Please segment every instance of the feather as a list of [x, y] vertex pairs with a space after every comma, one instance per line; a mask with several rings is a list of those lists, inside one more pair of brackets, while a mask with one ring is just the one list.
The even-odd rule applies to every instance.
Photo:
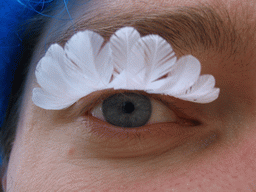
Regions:
[[128, 89], [127, 84], [127, 82], [126, 71], [122, 71], [119, 75], [116, 76], [113, 80], [107, 87], [107, 88], [122, 89]]
[[140, 34], [134, 28], [130, 27], [125, 27], [116, 31], [114, 35], [111, 36], [110, 40], [110, 44], [112, 52], [112, 58], [113, 66], [115, 66], [116, 72], [120, 74], [127, 66], [129, 56], [131, 49], [131, 48], [134, 44], [140, 37]]
[[51, 93], [49, 93], [44, 90], [40, 88], [34, 88], [33, 91], [33, 95], [32, 100], [35, 105], [44, 109], [59, 110], [68, 107], [73, 104], [78, 100], [75, 99], [71, 99], [67, 97], [60, 97], [56, 96]]
[[200, 76], [197, 82], [192, 86], [188, 89], [182, 93], [176, 96], [182, 99], [191, 101], [199, 103], [211, 102], [217, 98], [220, 90], [216, 88], [214, 88], [215, 84], [215, 80], [213, 76], [211, 75], [203, 75], [201, 76]]
[[[39, 62], [35, 73], [37, 81], [42, 88], [42, 90], [33, 92], [33, 99], [37, 104], [40, 99], [40, 107], [44, 108], [43, 105], [44, 100], [44, 106], [48, 109], [51, 102], [52, 108], [53, 109], [59, 108], [63, 102], [62, 107], [66, 107], [68, 102], [69, 106], [79, 99], [92, 92], [106, 87], [108, 84], [112, 75], [113, 67], [110, 62], [110, 54], [109, 45], [101, 49], [100, 45], [103, 41], [102, 37], [93, 33], [88, 33], [87, 31], [83, 33], [81, 32], [72, 37], [65, 45], [64, 49], [57, 44], [51, 45], [46, 54]], [[85, 44], [89, 50], [81, 50], [82, 46], [81, 42]], [[94, 45], [89, 45], [94, 41]], [[86, 59], [83, 62], [82, 59]]]
[[210, 92], [205, 92], [207, 93], [200, 95], [196, 95], [198, 96], [194, 95], [197, 97], [191, 98], [184, 96], [179, 96], [178, 98], [189, 101], [197, 103], [209, 103], [217, 99], [219, 95], [220, 91], [220, 89], [218, 88], [214, 88], [211, 90], [208, 91]]
[[[88, 31], [84, 31], [86, 32], [79, 32], [73, 36], [71, 38], [64, 46], [64, 50], [68, 59], [73, 62], [76, 66], [76, 69], [80, 71], [87, 77], [91, 79], [95, 79], [96, 74], [97, 76], [94, 59], [94, 55], [93, 51], [97, 48], [93, 48], [91, 44], [91, 40], [90, 38], [92, 32]], [[99, 35], [99, 39], [98, 41], [102, 40]]]
[[101, 81], [104, 85], [106, 87], [109, 83], [114, 70], [113, 64], [111, 61], [111, 52], [109, 43], [108, 43], [100, 50], [95, 59], [95, 66], [97, 70], [97, 72]]
[[48, 92], [53, 94], [53, 95], [57, 96], [64, 93], [67, 90], [69, 90], [69, 82], [65, 75], [64, 76], [62, 65], [58, 64], [60, 63], [64, 63], [63, 56], [64, 53], [63, 48], [56, 44], [51, 46], [48, 50], [46, 54], [39, 62], [36, 68], [36, 69], [35, 73], [38, 84], [42, 87]]
[[51, 45], [43, 58], [39, 61], [35, 72], [36, 78], [40, 88], [34, 88], [32, 99], [35, 105], [45, 109], [53, 109], [57, 110], [69, 107], [81, 98], [95, 91], [112, 88], [114, 89], [143, 90], [149, 93], [170, 95], [183, 100], [200, 103], [208, 103], [213, 101], [218, 98], [220, 89], [215, 87], [215, 78], [211, 75], [204, 75], [200, 76], [201, 64], [196, 58], [191, 55], [186, 55], [177, 60], [174, 52], [170, 44], [160, 36], [156, 35], [150, 35], [143, 37], [132, 27], [123, 27], [110, 37], [110, 41], [104, 45], [104, 39], [98, 34], [88, 30], [76, 33], [65, 45], [64, 49], [57, 44]]
[[194, 57], [190, 55], [189, 55], [181, 57], [176, 63], [175, 68], [175, 69], [171, 71], [166, 79], [166, 83], [162, 87], [158, 88], [158, 92], [160, 90], [164, 93], [172, 96], [177, 95], [187, 89], [195, 83], [199, 77], [201, 68], [200, 62]]
[[79, 32], [72, 37], [66, 44], [64, 48], [67, 56], [72, 62], [78, 66], [77, 69], [81, 71], [85, 77], [89, 79], [93, 79], [96, 83], [102, 83], [106, 86], [109, 82], [112, 75], [113, 67], [110, 61], [110, 49], [108, 44], [102, 48], [104, 40], [99, 34], [87, 30], [83, 32]]
[[169, 72], [172, 68], [176, 61], [175, 53], [173, 51], [171, 46], [164, 39], [157, 35], [149, 35], [139, 39], [136, 43], [132, 48], [128, 64], [127, 70], [128, 74], [133, 74], [135, 81], [143, 83], [144, 87], [150, 86], [150, 84], [163, 76]]
[[210, 91], [214, 88], [215, 84], [215, 80], [213, 76], [211, 75], [201, 75], [195, 83], [190, 87], [178, 95], [185, 95], [187, 97], [193, 97], [195, 95], [202, 95], [209, 92]]

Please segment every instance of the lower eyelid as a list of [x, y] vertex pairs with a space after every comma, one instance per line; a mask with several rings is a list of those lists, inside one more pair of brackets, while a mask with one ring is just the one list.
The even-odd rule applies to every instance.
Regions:
[[89, 148], [93, 151], [91, 153], [96, 156], [113, 158], [114, 157], [130, 157], [160, 153], [183, 144], [190, 138], [198, 133], [202, 132], [199, 126], [192, 126], [182, 125], [178, 123], [160, 123], [147, 125], [137, 128], [121, 128], [111, 125], [106, 122], [92, 116], [87, 116], [85, 120], [86, 126], [89, 130], [90, 135], [89, 142], [92, 147]]

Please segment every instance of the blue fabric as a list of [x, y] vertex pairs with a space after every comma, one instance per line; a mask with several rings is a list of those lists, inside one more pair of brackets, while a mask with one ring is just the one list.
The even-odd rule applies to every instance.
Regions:
[[[31, 17], [41, 11], [42, 11], [46, 4], [44, 4], [53, 1], [51, 0], [32, 0], [34, 1], [26, 0], [0, 0], [0, 126], [1, 128], [4, 118], [8, 103], [9, 96], [11, 92], [12, 82], [14, 77], [14, 73], [21, 55], [22, 51], [22, 39], [19, 38], [19, 34], [17, 33], [18, 25], [20, 22], [25, 20]], [[1, 158], [0, 160], [0, 164], [2, 164]]]

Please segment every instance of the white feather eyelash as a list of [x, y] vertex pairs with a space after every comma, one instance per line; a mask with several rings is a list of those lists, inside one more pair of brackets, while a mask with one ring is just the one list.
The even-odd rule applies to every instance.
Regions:
[[166, 42], [163, 38], [157, 35], [150, 35], [142, 37], [133, 27], [125, 27], [118, 30], [102, 48], [101, 47], [104, 41], [103, 37], [98, 34], [88, 30], [76, 33], [65, 45], [63, 49], [60, 45], [56, 44], [51, 45], [44, 56], [39, 62], [35, 71], [36, 79], [41, 88], [34, 88], [32, 99], [34, 104], [44, 109], [60, 110], [70, 106], [83, 97], [95, 91], [112, 88], [114, 89], [143, 90], [149, 93], [162, 94], [169, 95], [180, 99], [198, 103], [208, 103], [217, 99], [219, 95], [220, 89], [215, 87], [215, 78], [211, 75], [200, 75], [201, 65], [199, 61], [191, 55], [186, 55], [177, 60], [174, 52], [170, 44]]

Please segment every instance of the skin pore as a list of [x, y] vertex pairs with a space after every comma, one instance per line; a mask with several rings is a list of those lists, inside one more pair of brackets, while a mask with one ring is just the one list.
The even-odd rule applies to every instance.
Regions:
[[[255, 60], [255, 39], [254, 35], [256, 20], [255, 10], [256, 6], [256, 1], [246, 1], [238, 0], [228, 1], [194, 0], [190, 1], [162, 0], [137, 0], [133, 1], [117, 0], [96, 0], [86, 4], [81, 0], [68, 9], [73, 19], [71, 22], [67, 13], [63, 13], [65, 20], [52, 19], [39, 42], [33, 57], [22, 106], [22, 112], [6, 175], [3, 180], [5, 191], [64, 191], [185, 191], [256, 191], [256, 126]], [[35, 79], [34, 72], [37, 63], [44, 54], [50, 44], [57, 42], [63, 45], [77, 30], [92, 29], [105, 37], [106, 41], [115, 30], [126, 24], [136, 27], [142, 33], [147, 34], [151, 33], [147, 26], [143, 26], [144, 19], [159, 15], [165, 10], [174, 11], [181, 7], [189, 9], [198, 7], [203, 4], [207, 4], [213, 7], [219, 14], [225, 26], [218, 34], [211, 33], [210, 27], [204, 33], [209, 35], [213, 41], [219, 39], [219, 43], [214, 42], [209, 46], [194, 37], [191, 31], [185, 32], [181, 30], [169, 35], [164, 31], [156, 28], [154, 33], [160, 33], [172, 44], [175, 51], [179, 57], [185, 54], [191, 54], [198, 58], [202, 65], [201, 74], [212, 74], [216, 80], [216, 87], [220, 87], [220, 97], [215, 101], [208, 104], [197, 104], [166, 96], [159, 96], [165, 105], [185, 119], [199, 121], [200, 125], [192, 126], [169, 123], [164, 123], [148, 125], [133, 134], [126, 130], [127, 137], [118, 129], [94, 117], [86, 116], [83, 110], [84, 106], [89, 105], [93, 99], [105, 93], [99, 92], [82, 99], [67, 110], [55, 111], [41, 109], [34, 105], [31, 99], [33, 87], [38, 87]], [[185, 42], [178, 41], [172, 34], [182, 33]], [[190, 40], [195, 46], [185, 44]], [[224, 34], [233, 31], [237, 35]], [[228, 46], [231, 49], [224, 49], [226, 41]], [[220, 26], [220, 22], [215, 25]]]

